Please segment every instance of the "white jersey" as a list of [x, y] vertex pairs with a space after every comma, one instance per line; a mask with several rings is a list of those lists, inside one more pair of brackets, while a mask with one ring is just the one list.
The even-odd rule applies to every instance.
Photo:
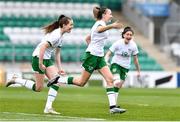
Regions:
[[120, 39], [122, 40], [117, 41], [110, 47], [110, 51], [114, 53], [114, 55], [112, 59], [111, 64], [115, 63], [127, 69], [129, 69], [131, 64], [130, 65], [131, 61], [131, 56], [133, 55], [137, 55], [138, 53], [138, 49], [136, 43], [132, 40], [127, 44], [125, 44], [124, 39]]
[[103, 57], [104, 55], [104, 49], [105, 41], [107, 40], [108, 36], [108, 31], [100, 32], [102, 33], [97, 32], [98, 25], [99, 26], [106, 26], [106, 23], [104, 21], [100, 20], [101, 21], [97, 21], [93, 26], [91, 30], [91, 38], [90, 45], [89, 43], [87, 50], [86, 48], [86, 52], [91, 52], [89, 53], [96, 56]]
[[38, 44], [38, 45], [34, 51], [32, 55], [33, 56], [35, 56], [39, 57], [40, 49], [41, 45], [46, 42], [47, 42], [50, 44], [50, 48], [49, 46], [45, 51], [43, 58], [44, 59], [51, 59], [51, 57], [52, 53], [56, 50], [55, 49], [59, 47], [60, 49], [62, 45], [62, 37], [61, 33], [60, 28], [58, 28], [56, 29], [50, 33], [46, 34], [42, 40], [40, 44]]

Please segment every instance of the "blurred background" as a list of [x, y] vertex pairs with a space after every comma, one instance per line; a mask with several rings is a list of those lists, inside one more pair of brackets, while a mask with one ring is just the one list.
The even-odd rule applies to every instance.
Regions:
[[[14, 73], [24, 78], [33, 78], [31, 66], [31, 56], [34, 49], [41, 40], [44, 34], [42, 30], [43, 26], [57, 20], [59, 15], [64, 14], [74, 19], [74, 28], [70, 34], [66, 34], [66, 40], [63, 41], [63, 46], [61, 52], [61, 59], [63, 63], [62, 65], [66, 72], [71, 75], [79, 75], [82, 69], [81, 64], [81, 59], [87, 46], [85, 42], [85, 38], [95, 21], [93, 18], [92, 8], [97, 5], [109, 7], [113, 12], [113, 16], [120, 21], [126, 26], [130, 26], [135, 30], [134, 40], [137, 44], [140, 52], [139, 54], [139, 58], [142, 74], [140, 79], [136, 78], [135, 67], [133, 63], [124, 87], [143, 87], [152, 88], [156, 87], [163, 88], [176, 88], [180, 86], [180, 73], [179, 75], [180, 67], [180, 0], [0, 0], [0, 85], [3, 85]], [[109, 48], [111, 44], [121, 38], [121, 30], [110, 30], [110, 36], [105, 47], [105, 51]], [[96, 72], [94, 72], [88, 85], [96, 85], [100, 86], [103, 85], [103, 78]]]

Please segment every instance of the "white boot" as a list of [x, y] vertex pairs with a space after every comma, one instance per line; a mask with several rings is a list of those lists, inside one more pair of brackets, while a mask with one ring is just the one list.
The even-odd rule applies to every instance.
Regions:
[[60, 113], [55, 111], [53, 108], [45, 108], [44, 111], [45, 114], [53, 114], [60, 115]]

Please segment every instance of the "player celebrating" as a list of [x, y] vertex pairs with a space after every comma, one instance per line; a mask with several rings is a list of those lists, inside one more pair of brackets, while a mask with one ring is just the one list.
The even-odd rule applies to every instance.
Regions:
[[140, 75], [140, 68], [138, 60], [138, 49], [136, 44], [132, 39], [134, 33], [131, 27], [125, 27], [123, 32], [122, 33], [122, 39], [118, 41], [117, 41], [110, 47], [108, 52], [106, 53], [105, 58], [106, 62], [108, 62], [111, 54], [113, 53], [114, 54], [112, 58], [111, 65], [110, 69], [113, 74], [119, 74], [120, 78], [120, 81], [118, 80], [115, 81], [114, 84], [115, 87], [113, 88], [115, 89], [116, 103], [117, 103], [119, 89], [121, 88], [125, 80], [130, 67], [131, 60], [131, 56], [135, 57], [134, 58], [134, 63], [136, 67], [137, 71], [137, 76], [139, 79]]
[[82, 65], [84, 69], [82, 72], [80, 77], [68, 77], [58, 76], [54, 78], [55, 79], [49, 81], [48, 86], [58, 83], [73, 84], [79, 86], [84, 86], [87, 82], [93, 72], [93, 71], [97, 69], [105, 79], [107, 83], [107, 88], [106, 88], [108, 99], [109, 99], [110, 113], [122, 113], [126, 111], [125, 109], [119, 108], [116, 105], [114, 89], [113, 82], [113, 76], [111, 72], [104, 59], [104, 44], [108, 37], [108, 31], [106, 30], [115, 29], [119, 29], [122, 27], [121, 23], [117, 22], [111, 23], [113, 24], [106, 25], [106, 23], [110, 21], [112, 18], [113, 17], [110, 9], [103, 7], [99, 8], [96, 9], [98, 9], [97, 16], [95, 16], [96, 20], [96, 21], [91, 30], [91, 34], [85, 39], [87, 39], [88, 47], [86, 50], [85, 57]]
[[[63, 37], [64, 33], [70, 33], [73, 27], [73, 20], [70, 18], [66, 16], [62, 15], [60, 15], [58, 19], [58, 21], [56, 21], [51, 24], [44, 27], [45, 33], [46, 34], [39, 45], [37, 46], [32, 55], [32, 69], [34, 70], [35, 82], [31, 80], [26, 79], [22, 79], [14, 76], [6, 85], [7, 87], [11, 85], [12, 84], [20, 84], [25, 87], [34, 91], [39, 92], [41, 91], [43, 87], [43, 82], [46, 75], [48, 79], [50, 79], [54, 78], [56, 74], [63, 74], [65, 73], [63, 69], [62, 69], [60, 57], [60, 49], [62, 45]], [[58, 114], [60, 114], [54, 110], [53, 111], [52, 104], [55, 99], [57, 95], [57, 92], [59, 88], [60, 87], [56, 85], [52, 85], [49, 90], [48, 95], [47, 102], [44, 111], [44, 113]], [[51, 58], [52, 53], [54, 53], [55, 51], [55, 59], [57, 66], [57, 68], [53, 63], [53, 62]]]

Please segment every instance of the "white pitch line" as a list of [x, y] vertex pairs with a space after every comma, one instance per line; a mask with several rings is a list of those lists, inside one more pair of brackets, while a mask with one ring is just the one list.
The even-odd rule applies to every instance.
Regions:
[[143, 106], [149, 106], [149, 104], [138, 104], [136, 105]]
[[127, 103], [131, 105], [132, 105], [145, 106], [145, 107], [150, 106], [149, 104], [137, 103]]
[[[21, 113], [7, 112], [0, 112], [0, 113], [5, 114], [12, 114], [21, 115], [30, 116], [34, 116], [49, 117], [53, 117], [52, 120], [60, 120], [58, 119], [66, 120], [71, 119], [72, 120], [76, 119], [78, 120], [82, 120], [91, 121], [89, 120], [96, 121], [103, 121], [106, 119], [93, 118], [89, 118], [75, 117], [68, 116], [56, 115], [52, 115], [46, 114], [48, 115], [39, 114], [35, 114], [25, 113]], [[27, 119], [1, 119], [4, 120], [29, 120]], [[64, 117], [66, 118], [63, 118]]]

